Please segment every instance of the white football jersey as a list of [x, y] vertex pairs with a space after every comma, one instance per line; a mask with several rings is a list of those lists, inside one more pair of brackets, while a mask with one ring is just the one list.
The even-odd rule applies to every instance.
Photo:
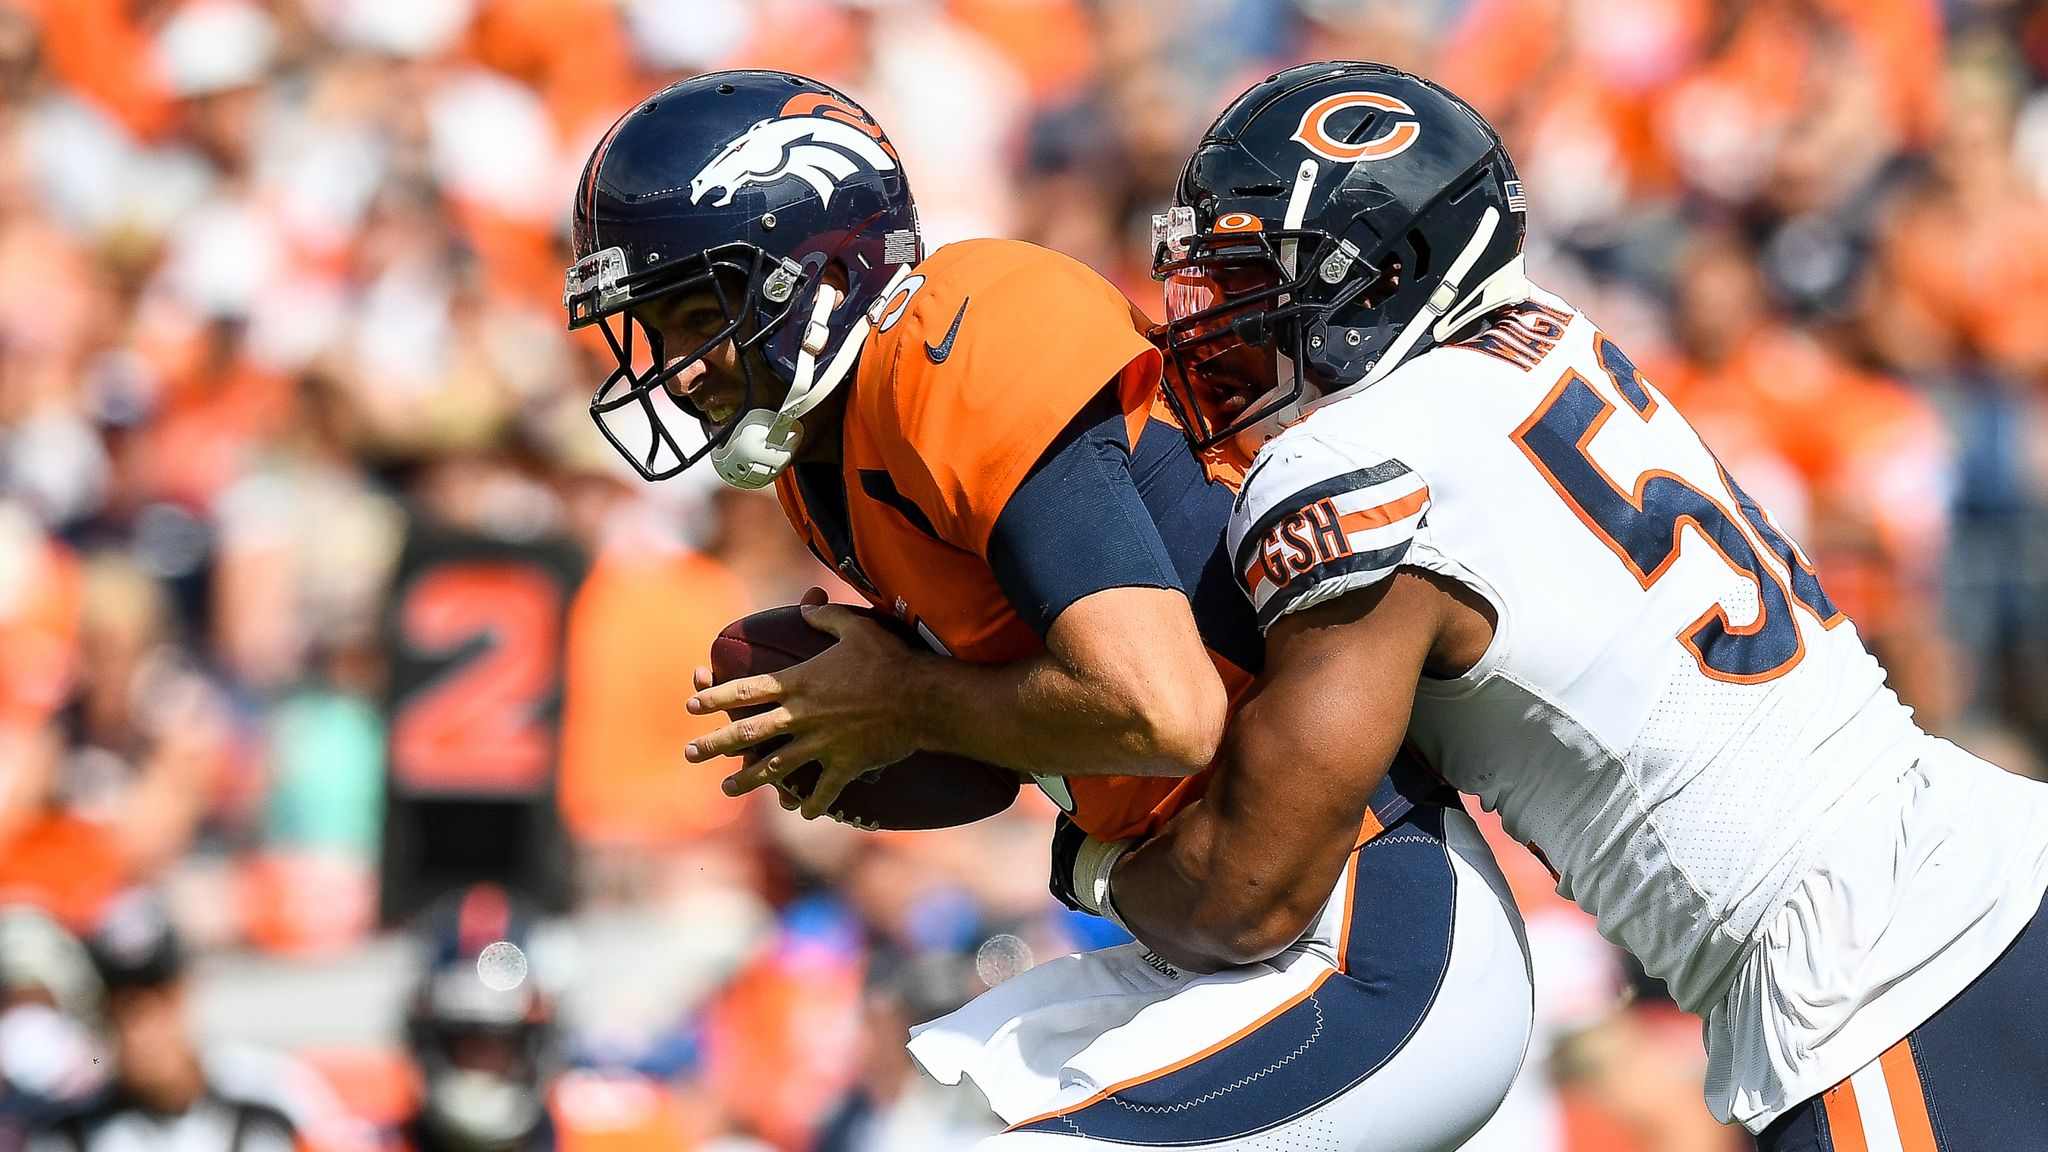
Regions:
[[1560, 877], [1558, 886], [1707, 1024], [1710, 1107], [1755, 1129], [1853, 1072], [1921, 1023], [1991, 963], [2034, 914], [2048, 881], [2048, 787], [2008, 775], [1920, 731], [1801, 553], [1615, 344], [1561, 299], [1540, 293], [1462, 344], [1430, 350], [1363, 392], [1325, 405], [1267, 444], [1246, 476], [1229, 544], [1263, 628], [1286, 614], [1387, 578], [1401, 565], [1435, 572], [1475, 589], [1497, 614], [1496, 635], [1480, 663], [1455, 681], [1425, 680], [1418, 692], [1409, 740], [1449, 782], [1500, 813], [1507, 831], [1540, 851]]

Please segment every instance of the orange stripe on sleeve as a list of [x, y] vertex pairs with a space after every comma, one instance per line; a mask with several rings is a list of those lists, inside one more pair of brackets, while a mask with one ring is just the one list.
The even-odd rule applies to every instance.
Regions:
[[1822, 1099], [1831, 1139], [1835, 1152], [1869, 1152], [1860, 1111], [1851, 1082], [1846, 1079], [1823, 1094]]
[[1252, 565], [1248, 573], [1248, 590], [1255, 598], [1262, 585], [1270, 582], [1265, 563], [1261, 560]]
[[1404, 496], [1372, 508], [1346, 513], [1340, 517], [1340, 526], [1347, 534], [1387, 525], [1406, 518], [1416, 513], [1428, 499], [1428, 489], [1424, 487]]
[[1880, 1056], [1880, 1063], [1887, 1085], [1903, 1152], [1938, 1152], [1919, 1074], [1908, 1040], [1902, 1040]]

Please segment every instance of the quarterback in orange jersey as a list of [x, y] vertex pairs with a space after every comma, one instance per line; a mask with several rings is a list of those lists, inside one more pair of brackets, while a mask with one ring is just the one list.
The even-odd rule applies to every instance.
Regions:
[[[618, 122], [589, 159], [573, 205], [576, 257], [564, 292], [572, 326], [600, 325], [619, 362], [591, 403], [604, 434], [650, 480], [705, 461], [736, 487], [776, 486], [793, 524], [824, 562], [951, 655], [912, 651], [878, 627], [820, 601], [807, 616], [838, 643], [786, 672], [713, 686], [700, 670], [693, 712], [773, 705], [691, 742], [696, 764], [787, 736], [776, 753], [752, 756], [726, 783], [738, 795], [815, 759], [825, 768], [805, 815], [821, 812], [844, 781], [921, 749], [969, 756], [1031, 775], [1066, 812], [1055, 838], [1055, 891], [1072, 905], [1114, 917], [1100, 890], [1117, 856], [1203, 792], [1229, 704], [1259, 673], [1258, 629], [1221, 545], [1232, 502], [1154, 405], [1162, 362], [1142, 319], [1113, 287], [1078, 263], [1034, 246], [992, 239], [952, 245], [925, 259], [899, 157], [878, 125], [843, 94], [784, 72], [726, 72], [695, 78], [650, 97]], [[1519, 1066], [1532, 1012], [1526, 952], [1503, 882], [1473, 825], [1421, 771], [1400, 771], [1371, 791], [1327, 796], [1345, 831], [1313, 846], [1277, 834], [1265, 857], [1324, 868], [1322, 891], [1271, 911], [1293, 929], [1274, 948], [1207, 974], [1181, 970], [1136, 943], [1048, 962], [917, 1031], [911, 1049], [927, 1072], [949, 1083], [971, 1077], [1012, 1129], [989, 1140], [993, 1150], [1132, 1144], [1201, 1148], [1294, 1147], [1454, 1149], [1488, 1118]]]

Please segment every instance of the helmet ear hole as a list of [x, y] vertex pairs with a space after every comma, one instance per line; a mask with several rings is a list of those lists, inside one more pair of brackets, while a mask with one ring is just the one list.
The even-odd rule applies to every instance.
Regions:
[[1410, 271], [1410, 279], [1419, 279], [1427, 277], [1433, 271], [1429, 241], [1419, 229], [1410, 232], [1407, 238], [1408, 244], [1414, 255], [1413, 267]]
[[[1376, 308], [1392, 297], [1402, 284], [1414, 278], [1405, 267], [1401, 256], [1397, 253], [1388, 256], [1383, 263], [1380, 273], [1360, 294], [1356, 302], [1359, 307]], [[1411, 241], [1416, 238], [1411, 233]]]

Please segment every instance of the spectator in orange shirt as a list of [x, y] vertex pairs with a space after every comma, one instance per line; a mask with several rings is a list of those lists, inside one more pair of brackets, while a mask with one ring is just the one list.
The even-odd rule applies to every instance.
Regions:
[[47, 907], [77, 931], [88, 929], [119, 887], [159, 877], [186, 850], [227, 759], [226, 734], [221, 706], [211, 686], [164, 645], [167, 605], [161, 589], [132, 561], [100, 555], [86, 565], [77, 690], [60, 722], [35, 744], [0, 815], [0, 888]]
[[[688, 714], [678, 704], [666, 669], [677, 653], [707, 654], [720, 629], [755, 607], [750, 589], [713, 557], [687, 547], [656, 521], [661, 510], [608, 475], [588, 473], [571, 482], [593, 523], [592, 566], [575, 598], [568, 623], [559, 797], [567, 827], [582, 846], [651, 852], [678, 849], [729, 827], [744, 811], [721, 794], [718, 771], [686, 765], [682, 751], [690, 740], [717, 727], [715, 719]], [[763, 514], [780, 516], [771, 505]]]
[[1888, 221], [1865, 319], [1871, 340], [1889, 362], [1903, 371], [1949, 373], [1984, 367], [2006, 378], [2038, 385], [2048, 373], [2048, 329], [2039, 319], [2048, 309], [2048, 199], [2028, 184], [2014, 161], [2015, 64], [1998, 44], [1981, 40], [1966, 46], [1949, 72], [1949, 109], [1926, 176], [1907, 192]]

